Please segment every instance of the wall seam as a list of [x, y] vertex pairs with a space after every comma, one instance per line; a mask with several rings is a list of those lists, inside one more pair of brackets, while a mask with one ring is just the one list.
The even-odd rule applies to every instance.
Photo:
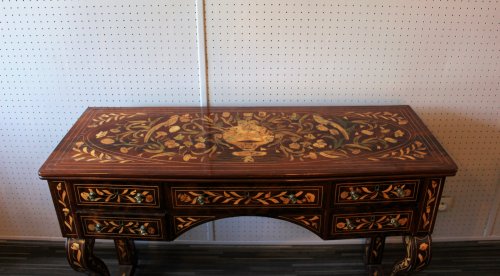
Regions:
[[208, 106], [208, 90], [207, 65], [206, 42], [206, 36], [205, 13], [205, 0], [195, 0], [196, 10], [196, 25], [197, 33], [196, 31], [197, 40], [196, 40], [198, 52], [198, 82], [199, 86], [200, 106], [204, 107]]

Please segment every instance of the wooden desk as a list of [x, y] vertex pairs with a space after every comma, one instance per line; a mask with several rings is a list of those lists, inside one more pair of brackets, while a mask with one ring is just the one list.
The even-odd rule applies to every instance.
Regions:
[[372, 106], [368, 107], [326, 107], [190, 108], [89, 108], [76, 123], [39, 171], [40, 176], [48, 182], [63, 236], [67, 238], [66, 250], [69, 263], [76, 270], [108, 275], [106, 265], [92, 253], [95, 238], [114, 239], [120, 264], [135, 265], [134, 240], [173, 240], [186, 231], [205, 222], [227, 217], [251, 215], [271, 217], [288, 221], [308, 229], [323, 239], [367, 238], [366, 261], [371, 274], [381, 275], [380, 265], [386, 236], [403, 236], [407, 255], [393, 267], [393, 274], [421, 269], [429, 263], [431, 254], [431, 235], [445, 178], [456, 173], [458, 168], [409, 106]]

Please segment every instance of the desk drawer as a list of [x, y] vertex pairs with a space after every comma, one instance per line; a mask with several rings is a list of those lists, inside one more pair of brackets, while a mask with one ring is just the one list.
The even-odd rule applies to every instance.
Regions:
[[399, 181], [389, 181], [346, 183], [340, 183], [336, 185], [336, 195], [334, 204], [352, 204], [382, 202], [393, 202], [412, 201], [416, 201], [420, 180], [401, 180]]
[[204, 188], [196, 187], [172, 187], [173, 208], [205, 208], [209, 207], [226, 208], [281, 208], [285, 207], [296, 208], [321, 208], [323, 200], [323, 186], [309, 186], [305, 187], [295, 186], [284, 186], [270, 187], [268, 186], [264, 188], [230, 187], [208, 187]]
[[107, 216], [83, 215], [79, 217], [86, 237], [107, 238], [117, 238], [122, 237], [146, 239], [159, 239], [163, 236], [164, 221], [164, 217], [143, 217], [139, 218], [120, 216]]
[[382, 212], [346, 214], [334, 214], [332, 222], [332, 235], [345, 234], [364, 233], [387, 232], [400, 232], [409, 231], [413, 217], [413, 211], [394, 211], [390, 212]]
[[118, 184], [74, 184], [75, 197], [79, 206], [98, 207], [112, 206], [117, 207], [140, 207], [159, 208], [160, 206], [159, 193], [159, 186], [155, 185], [140, 185]]

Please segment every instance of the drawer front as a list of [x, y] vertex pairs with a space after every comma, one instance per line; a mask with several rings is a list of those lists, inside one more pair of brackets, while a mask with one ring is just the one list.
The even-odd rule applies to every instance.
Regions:
[[209, 207], [224, 208], [281, 208], [285, 207], [296, 208], [321, 208], [323, 200], [323, 186], [311, 186], [303, 187], [293, 186], [285, 187], [279, 186], [277, 187], [254, 188], [238, 187], [209, 187], [205, 188], [195, 187], [172, 187], [173, 208], [205, 208]]
[[365, 233], [386, 232], [394, 232], [409, 231], [413, 217], [413, 211], [395, 211], [393, 212], [381, 212], [367, 213], [345, 214], [334, 214], [332, 222], [332, 234], [336, 235], [343, 234]]
[[159, 191], [159, 186], [151, 185], [137, 185], [115, 184], [74, 184], [75, 196], [77, 199], [77, 205], [82, 206], [102, 207], [109, 206], [143, 207], [156, 208], [160, 208]]
[[160, 217], [137, 218], [131, 217], [107, 216], [100, 216], [82, 215], [80, 218], [84, 232], [86, 237], [106, 238], [125, 237], [129, 238], [150, 239], [161, 239], [163, 234], [164, 219]]
[[340, 183], [336, 185], [336, 194], [334, 204], [352, 204], [382, 202], [393, 202], [412, 201], [416, 201], [420, 180], [402, 180], [398, 181], [388, 181], [353, 183]]

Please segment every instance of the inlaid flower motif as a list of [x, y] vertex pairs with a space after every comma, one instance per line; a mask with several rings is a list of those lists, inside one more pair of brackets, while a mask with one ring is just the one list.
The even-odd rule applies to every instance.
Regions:
[[98, 139], [106, 136], [108, 132], [109, 131], [100, 131], [100, 132], [96, 134], [96, 138]]
[[320, 139], [316, 141], [313, 145], [314, 147], [319, 148], [323, 148], [327, 146], [327, 142], [326, 144], [325, 141], [322, 139]]
[[404, 132], [400, 130], [398, 130], [394, 132], [394, 136], [396, 137], [400, 137], [404, 136]]
[[304, 138], [312, 140], [316, 138], [313, 134], [310, 133], [306, 135], [305, 134]]
[[321, 124], [320, 124], [316, 126], [317, 129], [321, 131], [328, 131], [328, 129], [325, 125]]
[[168, 140], [163, 144], [168, 148], [174, 148], [179, 147], [179, 144], [174, 140]]
[[312, 159], [313, 159], [313, 160], [318, 158], [317, 154], [313, 152], [309, 152], [309, 154], [308, 154], [304, 157], [308, 157]]
[[314, 202], [315, 200], [315, 195], [311, 193], [307, 193], [305, 196], [306, 200], [309, 202]]
[[185, 114], [179, 117], [179, 121], [184, 123], [189, 122], [191, 121], [192, 117], [190, 114]]
[[204, 143], [200, 143], [202, 142], [195, 144], [194, 146], [195, 148], [200, 149], [206, 148], [206, 144]]
[[301, 148], [300, 144], [296, 143], [292, 143], [288, 145], [290, 146], [289, 147], [292, 149], [293, 149], [297, 150]]
[[105, 138], [101, 140], [101, 142], [102, 144], [111, 145], [115, 143], [115, 140], [110, 138]]
[[172, 133], [176, 132], [180, 130], [180, 127], [178, 126], [173, 126], [169, 128], [169, 132]]
[[330, 129], [329, 132], [333, 135], [340, 135], [340, 132], [338, 130], [334, 129]]

